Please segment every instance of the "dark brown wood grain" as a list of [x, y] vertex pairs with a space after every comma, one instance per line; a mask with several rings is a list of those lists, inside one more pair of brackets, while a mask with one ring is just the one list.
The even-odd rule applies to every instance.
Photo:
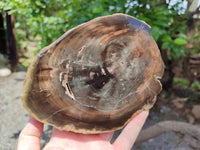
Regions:
[[2, 13], [0, 13], [0, 53], [6, 55], [7, 53], [7, 47], [6, 38], [6, 34], [4, 26], [4, 18]]
[[18, 62], [17, 48], [15, 34], [14, 19], [14, 15], [9, 15], [7, 12], [6, 14], [6, 18], [7, 32], [7, 36], [8, 46], [9, 52], [8, 54], [11, 67], [11, 71], [13, 72], [16, 71], [16, 66]]
[[24, 105], [31, 115], [37, 119], [45, 123], [50, 124], [60, 129], [83, 133], [96, 133], [107, 132], [121, 128], [135, 115], [145, 109], [150, 109], [155, 102], [156, 96], [161, 90], [161, 85], [159, 80], [163, 74], [163, 63], [158, 48], [150, 33], [150, 27], [146, 24], [130, 16], [122, 14], [109, 15], [111, 16], [100, 17], [79, 26], [67, 32], [56, 41], [49, 46], [45, 48], [36, 56], [29, 69], [24, 85], [24, 93], [22, 97]]

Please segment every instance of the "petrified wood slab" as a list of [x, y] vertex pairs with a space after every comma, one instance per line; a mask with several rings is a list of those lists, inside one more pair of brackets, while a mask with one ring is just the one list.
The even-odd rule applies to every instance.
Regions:
[[121, 128], [135, 115], [145, 109], [150, 109], [155, 102], [156, 96], [161, 90], [161, 85], [159, 80], [163, 74], [163, 64], [158, 47], [152, 37], [150, 31], [150, 27], [145, 23], [127, 15], [121, 14], [116, 14], [103, 17], [100, 17], [78, 26], [70, 30], [53, 43], [39, 52], [29, 67], [26, 79], [24, 83], [24, 93], [22, 97], [24, 106], [32, 116], [40, 121], [54, 126], [60, 129], [82, 133], [99, 133], [113, 131]]

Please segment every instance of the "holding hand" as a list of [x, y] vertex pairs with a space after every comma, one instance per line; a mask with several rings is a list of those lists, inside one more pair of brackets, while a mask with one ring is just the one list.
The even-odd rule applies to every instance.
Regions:
[[[143, 111], [132, 119], [123, 130], [119, 136], [113, 144], [109, 143], [113, 135], [113, 131], [112, 133], [92, 134], [83, 134], [75, 133], [67, 131], [61, 131], [55, 128], [53, 130], [52, 136], [49, 142], [44, 148], [44, 150], [99, 150], [130, 150], [134, 143], [149, 113], [148, 111]], [[25, 127], [20, 134], [18, 142], [18, 150], [40, 150], [40, 138], [42, 134], [43, 130], [43, 123], [40, 122], [31, 117], [29, 121]]]

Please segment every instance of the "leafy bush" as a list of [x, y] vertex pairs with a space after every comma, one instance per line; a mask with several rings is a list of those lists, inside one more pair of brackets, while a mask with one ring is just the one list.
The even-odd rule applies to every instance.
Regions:
[[174, 78], [173, 83], [175, 85], [180, 85], [186, 87], [190, 86], [189, 85], [189, 81], [187, 79], [183, 78]]
[[59, 37], [65, 32], [71, 28], [96, 17], [101, 16], [107, 15], [115, 13], [125, 13], [147, 22], [152, 28], [152, 35], [159, 46], [161, 50], [170, 49], [170, 59], [176, 59], [185, 56], [184, 45], [187, 44], [187, 39], [184, 33], [186, 28], [186, 15], [182, 14], [180, 16], [179, 11], [181, 8], [177, 7], [179, 3], [177, 3], [169, 8], [167, 3], [164, 1], [150, 0], [152, 1], [132, 0], [111, 0], [92, 0], [94, 1], [86, 0], [42, 0], [6, 0], [1, 2], [0, 3], [0, 8], [3, 12], [8, 11], [16, 16], [16, 22], [19, 24], [17, 28], [19, 28], [27, 32], [27, 36], [28, 35], [35, 37], [40, 37], [38, 43], [39, 41], [40, 46], [38, 50], [48, 45], [54, 41]]
[[199, 91], [200, 91], [200, 82], [196, 81], [191, 85], [192, 89]]

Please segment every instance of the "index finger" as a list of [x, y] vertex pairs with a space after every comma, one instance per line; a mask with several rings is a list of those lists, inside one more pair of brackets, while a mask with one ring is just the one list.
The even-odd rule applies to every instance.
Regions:
[[43, 128], [43, 124], [40, 122], [36, 120], [32, 117], [31, 116], [27, 124], [21, 132], [19, 136], [18, 143], [18, 145], [17, 150], [40, 150], [40, 138], [42, 134]]

